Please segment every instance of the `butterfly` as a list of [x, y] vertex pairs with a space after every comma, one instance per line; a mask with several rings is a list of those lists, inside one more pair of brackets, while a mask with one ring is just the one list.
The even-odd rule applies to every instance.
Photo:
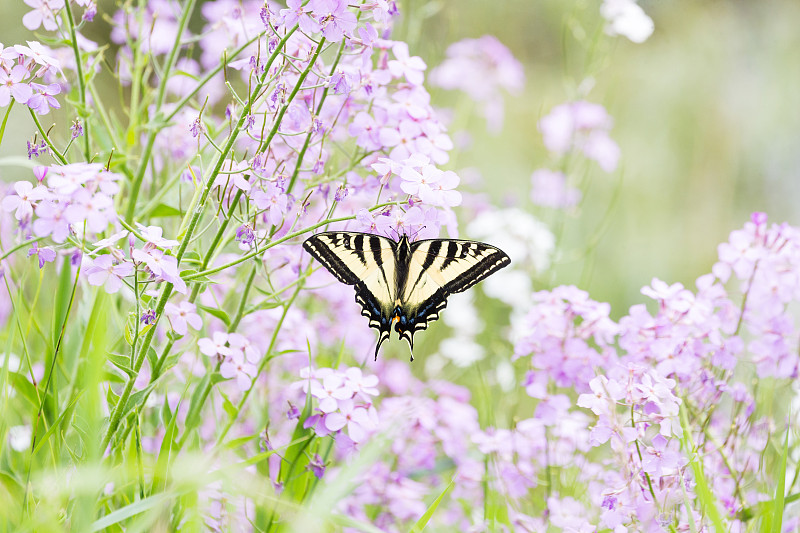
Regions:
[[399, 336], [408, 342], [413, 362], [413, 337], [416, 332], [427, 328], [429, 323], [439, 318], [439, 313], [446, 307], [448, 295], [466, 290], [510, 263], [509, 257], [499, 248], [480, 242], [451, 239], [435, 239], [410, 242], [406, 235], [401, 235], [399, 241], [371, 234], [341, 231], [317, 233], [304, 241], [303, 248], [342, 283], [355, 286], [355, 300], [362, 308], [361, 314], [369, 319], [369, 326], [380, 332], [374, 355], [376, 360], [382, 343], [389, 338], [392, 325]]

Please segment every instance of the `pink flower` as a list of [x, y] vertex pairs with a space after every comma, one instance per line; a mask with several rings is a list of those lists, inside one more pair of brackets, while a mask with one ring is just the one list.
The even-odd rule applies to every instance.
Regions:
[[87, 278], [90, 285], [98, 286], [102, 285], [109, 294], [117, 293], [123, 285], [122, 278], [134, 274], [134, 268], [131, 263], [125, 262], [115, 265], [112, 255], [108, 254], [97, 257], [86, 270]]
[[196, 312], [196, 308], [194, 304], [188, 301], [184, 301], [176, 305], [170, 302], [165, 305], [165, 311], [175, 332], [180, 335], [186, 335], [188, 331], [188, 326], [190, 326], [195, 330], [200, 330], [203, 324], [201, 318]]
[[46, 188], [40, 185], [35, 187], [27, 181], [19, 181], [14, 184], [14, 189], [17, 195], [8, 195], [2, 199], [2, 208], [7, 212], [15, 211], [14, 217], [18, 220], [28, 219], [32, 216], [35, 203], [45, 198], [47, 193]]
[[387, 66], [392, 75], [396, 78], [405, 77], [408, 82], [413, 85], [422, 85], [424, 78], [423, 72], [427, 67], [423, 60], [417, 56], [410, 56], [408, 46], [405, 42], [399, 41], [393, 44], [392, 51], [396, 59], [388, 62]]

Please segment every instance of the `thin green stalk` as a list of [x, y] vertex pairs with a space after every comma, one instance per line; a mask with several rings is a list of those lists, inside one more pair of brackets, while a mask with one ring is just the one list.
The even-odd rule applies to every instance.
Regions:
[[78, 83], [79, 94], [81, 109], [81, 115], [84, 120], [84, 157], [87, 162], [91, 160], [91, 154], [89, 141], [90, 133], [90, 124], [88, 118], [88, 108], [86, 102], [86, 80], [84, 79], [82, 62], [79, 47], [78, 49], [76, 31], [71, 8], [69, 1], [64, 2], [65, 10], [65, 17], [68, 24], [70, 35], [70, 43], [75, 57], [76, 69], [76, 75]]
[[[320, 227], [333, 223], [357, 219], [355, 215], [347, 216], [324, 220], [300, 230], [290, 233], [279, 239], [271, 242], [265, 245], [261, 248], [250, 252], [226, 264], [206, 270], [201, 271], [183, 278], [186, 281], [192, 281], [224, 270], [244, 262], [251, 258], [259, 256], [272, 247], [314, 230]], [[371, 207], [368, 211], [373, 211], [391, 205], [395, 205], [397, 202], [388, 202]]]
[[[282, 106], [275, 119], [274, 125], [265, 141], [262, 140], [257, 151], [258, 153], [262, 153], [267, 150], [272, 140], [276, 134], [280, 126], [282, 119], [291, 103], [301, 88], [303, 83], [310, 72], [321, 52], [326, 38], [322, 38], [319, 43], [313, 55], [306, 68], [300, 75], [284, 106]], [[254, 92], [258, 95], [258, 90]], [[269, 72], [267, 67], [266, 72]], [[276, 51], [280, 49], [279, 47]]]
[[[254, 387], [256, 381], [263, 371], [269, 361], [283, 323], [293, 303], [303, 286], [303, 284], [298, 284], [290, 299], [284, 303], [284, 308], [280, 318], [274, 329], [269, 346], [260, 363], [256, 375], [252, 379], [250, 388], [244, 392], [236, 408], [236, 413], [240, 413]], [[236, 417], [230, 417], [226, 425], [220, 434], [217, 439], [217, 446], [219, 446], [230, 429], [235, 422]]]
[[156, 137], [165, 123], [160, 115], [166, 95], [167, 81], [176, 62], [178, 53], [181, 47], [181, 41], [186, 27], [195, 7], [196, 0], [187, 0], [186, 4], [182, 10], [173, 45], [166, 62], [164, 70], [164, 79], [160, 82], [155, 102], [155, 109], [159, 110], [155, 120], [160, 126], [152, 128], [148, 134], [143, 153], [135, 176], [133, 181], [126, 213], [126, 219], [132, 219], [143, 179], [148, 165]]
[[49, 148], [52, 154], [61, 164], [66, 165], [68, 162], [63, 154], [58, 151], [43, 128], [35, 112], [31, 109], [28, 110], [40, 134], [45, 141]]
[[[304, 144], [299, 153], [297, 164], [288, 184], [286, 192], [289, 193], [293, 188], [306, 152], [310, 144], [310, 141], [313, 134], [313, 130], [307, 134]], [[333, 76], [340, 60], [344, 49], [345, 41], [344, 39], [340, 45], [338, 52], [329, 72], [329, 76]], [[315, 115], [318, 116], [321, 111], [329, 90], [326, 86], [323, 91], [315, 111]]]
[[[203, 388], [199, 396], [199, 400], [196, 404], [193, 402], [186, 417], [187, 425], [182, 435], [178, 444], [177, 449], [181, 449], [194, 428], [189, 427], [189, 421], [194, 419], [202, 409], [213, 386], [211, 379], [206, 379], [201, 382]], [[228, 333], [234, 332], [243, 316], [246, 304], [257, 270], [257, 265], [253, 265], [244, 286], [237, 311], [235, 316], [228, 328]], [[218, 363], [215, 372], [219, 369], [220, 364]]]
[[0, 255], [0, 262], [6, 258], [15, 252], [21, 249], [43, 240], [45, 237], [39, 237], [37, 238], [30, 239], [19, 244], [11, 248], [7, 251]]

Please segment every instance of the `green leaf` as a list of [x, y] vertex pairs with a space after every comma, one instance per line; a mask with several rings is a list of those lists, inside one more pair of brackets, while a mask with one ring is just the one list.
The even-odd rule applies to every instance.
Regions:
[[15, 372], [9, 372], [8, 376], [14, 390], [23, 396], [27, 400], [38, 410], [39, 402], [35, 388], [26, 377]]
[[100, 531], [106, 529], [131, 517], [154, 508], [168, 501], [171, 496], [163, 493], [151, 496], [137, 501], [114, 511], [102, 517], [93, 523], [90, 528], [90, 532]]
[[681, 440], [681, 445], [689, 459], [689, 463], [693, 473], [695, 482], [695, 490], [699, 502], [708, 516], [716, 531], [720, 532], [727, 531], [722, 519], [721, 514], [717, 505], [717, 501], [709, 486], [708, 482], [705, 476], [703, 466], [698, 458], [696, 449], [692, 438], [685, 407], [681, 404], [680, 413], [680, 420], [683, 433]]
[[136, 373], [130, 367], [130, 357], [112, 353], [107, 353], [107, 360], [114, 366], [118, 368], [128, 375], [133, 377]]
[[35, 455], [36, 453], [49, 438], [60, 426], [64, 416], [70, 412], [70, 408], [78, 401], [83, 391], [78, 391], [68, 406], [63, 410], [59, 416], [36, 444], [32, 455]]
[[160, 203], [149, 213], [150, 217], [156, 218], [175, 217], [182, 217], [183, 213], [177, 208]]
[[197, 304], [197, 307], [217, 318], [223, 321], [226, 326], [230, 326], [231, 321], [229, 315], [224, 311], [220, 309], [214, 308], [209, 307]]
[[437, 509], [442, 500], [454, 485], [454, 480], [451, 481], [440, 494], [431, 504], [425, 512], [412, 527], [410, 531], [412, 533], [420, 533], [423, 531]]
[[165, 435], [162, 441], [155, 468], [153, 474], [153, 481], [151, 489], [151, 494], [161, 492], [166, 488], [168, 480], [170, 458], [172, 450], [176, 446], [174, 440], [177, 430], [177, 424], [178, 414], [180, 407], [180, 401], [167, 427]]
[[787, 427], [779, 468], [777, 473], [778, 477], [777, 481], [777, 485], [775, 489], [775, 496], [772, 502], [772, 533], [781, 533], [782, 529], [782, 522], [785, 506], [785, 482], [787, 459], [789, 446], [788, 444], [790, 428]]

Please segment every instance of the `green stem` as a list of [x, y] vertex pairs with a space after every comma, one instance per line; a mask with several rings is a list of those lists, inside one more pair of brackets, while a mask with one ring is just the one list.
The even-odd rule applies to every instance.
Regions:
[[[274, 124], [266, 140], [261, 142], [257, 151], [261, 153], [267, 150], [273, 138], [276, 134], [280, 126], [282, 119], [291, 103], [301, 88], [303, 83], [310, 72], [324, 46], [325, 39], [322, 38], [306, 68], [300, 75], [284, 106], [282, 106], [275, 119]], [[268, 66], [264, 73], [268, 73]], [[254, 94], [259, 94], [257, 89]], [[280, 49], [280, 46], [276, 51]]]
[[[259, 256], [272, 247], [314, 230], [320, 227], [333, 223], [357, 219], [355, 215], [351, 215], [332, 219], [327, 219], [297, 231], [290, 233], [275, 241], [266, 244], [261, 248], [248, 253], [226, 264], [206, 270], [201, 271], [185, 277], [184, 281], [192, 281], [213, 274], [242, 263], [251, 258]], [[368, 211], [373, 211], [391, 205], [396, 205], [396, 202], [388, 202], [371, 207]]]
[[84, 157], [87, 162], [91, 160], [91, 154], [89, 141], [90, 133], [90, 124], [88, 118], [89, 113], [86, 102], [86, 81], [83, 74], [83, 69], [80, 51], [78, 47], [76, 31], [71, 8], [69, 1], [64, 2], [66, 19], [69, 27], [71, 45], [75, 57], [76, 69], [76, 74], [78, 82], [80, 103], [81, 107], [80, 114], [84, 119]]
[[167, 83], [169, 77], [177, 59], [178, 52], [181, 47], [181, 42], [184, 31], [193, 12], [196, 0], [187, 0], [186, 4], [181, 11], [181, 15], [172, 48], [166, 62], [164, 72], [164, 78], [160, 83], [154, 106], [157, 111], [155, 122], [159, 123], [158, 127], [153, 127], [148, 134], [143, 153], [133, 182], [126, 214], [126, 219], [132, 219], [143, 179], [148, 165], [156, 137], [166, 122], [162, 121], [161, 111], [165, 99]]
[[[212, 379], [206, 379], [201, 382], [203, 388], [196, 404], [192, 404], [189, 411], [186, 416], [187, 426], [178, 443], [177, 450], [181, 449], [193, 428], [188, 425], [195, 420], [205, 403], [213, 385]], [[247, 299], [257, 272], [257, 263], [251, 269], [243, 290], [239, 305], [235, 316], [228, 328], [228, 333], [233, 333], [242, 319]], [[219, 369], [220, 363], [216, 364], [215, 372]]]
[[56, 148], [44, 130], [35, 112], [31, 109], [29, 109], [30, 114], [40, 134], [43, 138], [48, 146], [52, 154], [61, 164], [65, 165], [68, 163], [66, 159]]
[[[263, 371], [267, 364], [271, 359], [271, 355], [277, 340], [277, 336], [281, 329], [288, 312], [303, 286], [302, 284], [298, 284], [290, 299], [284, 303], [284, 308], [280, 318], [274, 329], [268, 349], [261, 361], [258, 368], [256, 376], [252, 379], [250, 388], [244, 392], [236, 408], [236, 413], [240, 413], [254, 387], [256, 381]], [[220, 434], [217, 439], [217, 446], [221, 443], [236, 420], [236, 417], [230, 417], [226, 425]]]
[[[313, 128], [307, 135], [303, 146], [298, 155], [298, 161], [294, 171], [290, 179], [286, 192], [289, 193], [293, 188], [306, 152], [310, 144], [310, 141], [313, 134]], [[329, 76], [333, 76], [340, 60], [344, 49], [345, 41], [343, 40], [340, 45], [339, 50], [329, 72]], [[323, 91], [319, 102], [315, 111], [315, 116], [319, 115], [321, 111], [329, 90], [327, 86]]]

